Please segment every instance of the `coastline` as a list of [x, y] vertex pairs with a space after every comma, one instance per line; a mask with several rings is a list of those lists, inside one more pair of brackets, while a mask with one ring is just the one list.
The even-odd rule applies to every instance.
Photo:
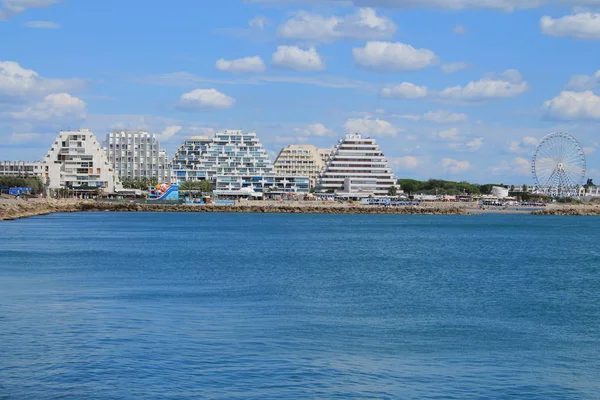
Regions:
[[0, 220], [12, 220], [55, 213], [70, 212], [206, 212], [270, 213], [342, 214], [383, 214], [406, 215], [474, 215], [495, 213], [504, 214], [561, 215], [583, 216], [600, 215], [600, 205], [549, 205], [546, 209], [536, 210], [519, 208], [509, 209], [491, 209], [481, 210], [472, 204], [440, 203], [428, 203], [417, 206], [383, 207], [354, 204], [345, 204], [321, 202], [244, 202], [233, 205], [167, 205], [163, 204], [111, 203], [99, 202], [91, 200], [65, 199], [60, 200], [48, 199], [33, 199], [29, 201], [0, 198]]

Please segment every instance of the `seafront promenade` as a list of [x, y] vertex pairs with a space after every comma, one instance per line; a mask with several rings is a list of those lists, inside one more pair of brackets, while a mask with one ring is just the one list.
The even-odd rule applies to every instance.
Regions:
[[252, 213], [294, 213], [327, 214], [407, 214], [466, 215], [496, 213], [514, 213], [544, 215], [600, 215], [600, 205], [564, 205], [552, 204], [542, 209], [519, 207], [481, 209], [474, 203], [444, 203], [440, 202], [424, 203], [418, 206], [381, 207], [348, 203], [305, 201], [250, 201], [240, 202], [233, 205], [218, 205], [214, 204], [200, 205], [168, 205], [159, 203], [145, 204], [126, 202], [112, 203], [89, 200], [67, 199], [32, 199], [27, 201], [5, 197], [0, 197], [0, 220], [11, 220], [55, 213], [68, 212], [87, 212], [100, 211], [123, 212], [229, 212]]

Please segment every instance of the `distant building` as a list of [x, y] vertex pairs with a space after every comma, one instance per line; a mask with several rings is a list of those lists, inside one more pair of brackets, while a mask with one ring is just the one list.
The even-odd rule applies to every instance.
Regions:
[[309, 176], [284, 177], [280, 179], [276, 176], [274, 168], [265, 150], [254, 132], [245, 132], [241, 130], [226, 130], [215, 133], [214, 137], [210, 139], [204, 137], [187, 139], [180, 147], [173, 160], [173, 171], [178, 182], [202, 180], [210, 181], [213, 185], [215, 195], [229, 197], [253, 195], [253, 197], [260, 197], [264, 191], [309, 192]]
[[282, 149], [279, 154], [274, 164], [275, 171], [278, 176], [308, 176], [310, 180], [310, 186], [315, 187], [319, 176], [323, 171], [326, 164], [323, 160], [321, 149], [319, 149], [314, 145], [293, 144]]
[[330, 160], [319, 178], [318, 191], [330, 192], [357, 197], [365, 197], [369, 195], [387, 195], [391, 186], [397, 187], [396, 181], [385, 157], [375, 139], [363, 137], [359, 134], [348, 134], [335, 146]]
[[333, 154], [334, 149], [332, 148], [318, 148], [318, 153], [324, 165], [327, 165], [331, 159]]
[[172, 169], [173, 179], [179, 182], [203, 180], [206, 180], [206, 170], [201, 164], [202, 155], [206, 153], [208, 146], [213, 140], [207, 136], [195, 136], [188, 139], [179, 147], [172, 160]]
[[155, 179], [160, 183], [171, 183], [171, 170], [166, 151], [160, 148], [160, 144], [156, 136], [145, 131], [120, 130], [116, 130], [107, 134], [104, 145], [110, 165], [121, 180], [130, 179], [139, 179], [144, 178], [151, 179]]
[[493, 186], [492, 189], [492, 196], [499, 199], [503, 199], [509, 196], [509, 189], [505, 187], [497, 186]]
[[43, 166], [41, 162], [37, 161], [0, 161], [0, 176], [27, 177], [34, 177], [43, 178]]
[[120, 187], [120, 182], [108, 160], [107, 155], [100, 145], [92, 131], [88, 129], [81, 129], [74, 131], [60, 131], [43, 161], [43, 182], [50, 189], [54, 190], [62, 188], [72, 190], [76, 192], [87, 192], [101, 190], [108, 192], [113, 192]]
[[581, 197], [587, 200], [593, 199], [596, 198], [600, 198], [600, 186], [587, 186], [587, 188], [583, 186], [582, 185], [579, 189], [579, 197]]

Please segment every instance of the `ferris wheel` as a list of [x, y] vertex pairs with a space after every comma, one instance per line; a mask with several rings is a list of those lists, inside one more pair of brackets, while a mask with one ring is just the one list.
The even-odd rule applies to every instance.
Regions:
[[578, 189], [583, 183], [586, 171], [586, 161], [584, 152], [578, 141], [572, 136], [566, 133], [556, 132], [547, 135], [540, 140], [533, 155], [532, 162], [532, 171], [535, 184], [539, 193], [557, 197], [573, 197], [578, 195]]

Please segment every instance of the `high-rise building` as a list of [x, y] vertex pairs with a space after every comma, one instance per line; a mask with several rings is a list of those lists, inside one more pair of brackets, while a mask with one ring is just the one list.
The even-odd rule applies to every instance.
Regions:
[[171, 183], [171, 169], [166, 152], [160, 148], [160, 144], [156, 136], [145, 131], [116, 130], [107, 134], [104, 145], [109, 161], [116, 174], [123, 180], [128, 179], [139, 179], [143, 178], [156, 180], [160, 183]]
[[226, 130], [215, 133], [214, 137], [209, 140], [204, 137], [187, 139], [180, 147], [173, 161], [174, 174], [179, 182], [190, 180], [206, 180], [212, 182], [215, 188], [214, 193], [218, 195], [247, 195], [250, 190], [255, 193], [280, 189], [285, 192], [309, 192], [309, 176], [284, 177], [280, 178], [276, 177], [274, 168], [265, 150], [254, 132], [246, 132], [239, 130]]
[[327, 150], [319, 149], [315, 145], [292, 144], [282, 149], [279, 154], [274, 164], [276, 174], [280, 176], [309, 176], [311, 187], [315, 187], [319, 176], [323, 171], [325, 164], [321, 153]]
[[334, 149], [331, 158], [319, 180], [318, 187], [320, 191], [359, 195], [386, 195], [390, 187], [396, 186], [396, 181], [385, 157], [374, 139], [364, 137], [359, 134], [347, 134], [344, 139], [340, 140]]
[[82, 192], [95, 191], [99, 189], [109, 192], [113, 192], [120, 187], [120, 182], [108, 160], [107, 155], [100, 145], [92, 131], [88, 129], [80, 129], [75, 131], [60, 131], [43, 161], [43, 182], [50, 189], [58, 189], [62, 188]]
[[203, 166], [201, 168], [201, 158], [204, 153], [206, 153], [208, 146], [212, 141], [208, 136], [194, 136], [186, 140], [178, 149], [172, 161], [173, 179], [179, 182], [203, 180], [206, 180], [206, 172]]

